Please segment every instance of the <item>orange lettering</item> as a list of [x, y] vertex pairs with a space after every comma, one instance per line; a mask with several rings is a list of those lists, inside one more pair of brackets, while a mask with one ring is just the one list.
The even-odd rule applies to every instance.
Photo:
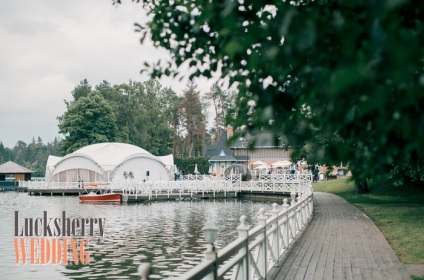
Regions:
[[25, 240], [27, 239], [21, 238], [14, 238], [15, 255], [16, 259], [16, 264], [19, 264], [20, 262], [19, 246], [19, 242], [20, 244], [22, 254], [21, 255], [22, 260], [22, 264], [26, 264], [26, 247]]
[[50, 241], [52, 241], [52, 264], [59, 264], [62, 258], [62, 248], [60, 240], [56, 238], [54, 238]]
[[31, 260], [31, 264], [40, 264], [38, 257], [40, 256], [39, 249], [41, 248], [37, 245], [39, 244], [39, 240], [35, 238], [31, 238], [30, 241]]
[[50, 251], [51, 245], [50, 247], [50, 242], [48, 239], [44, 238], [42, 238], [41, 241], [41, 258], [40, 256], [41, 262], [39, 263], [44, 264], [48, 264], [50, 261]]

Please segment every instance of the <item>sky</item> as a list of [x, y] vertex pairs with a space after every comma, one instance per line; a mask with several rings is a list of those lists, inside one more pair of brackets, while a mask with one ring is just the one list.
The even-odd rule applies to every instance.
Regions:
[[[45, 145], [59, 135], [57, 118], [66, 111], [64, 100], [72, 100], [71, 92], [80, 81], [86, 78], [93, 87], [104, 80], [112, 84], [126, 83], [130, 80], [143, 82], [148, 79], [147, 75], [139, 73], [145, 60], [152, 62], [168, 56], [166, 51], [154, 48], [151, 43], [140, 45], [140, 34], [135, 31], [134, 23], [141, 23], [147, 20], [141, 4], [125, 1], [123, 5], [114, 6], [111, 0], [39, 0], [35, 1], [19, 0], [0, 0], [0, 140], [5, 147], [13, 148], [19, 140], [28, 143], [40, 137]], [[160, 80], [162, 85], [171, 87], [177, 94], [181, 94], [188, 80], [176, 81], [167, 78]], [[203, 93], [209, 90], [214, 81], [197, 79], [198, 89]]]

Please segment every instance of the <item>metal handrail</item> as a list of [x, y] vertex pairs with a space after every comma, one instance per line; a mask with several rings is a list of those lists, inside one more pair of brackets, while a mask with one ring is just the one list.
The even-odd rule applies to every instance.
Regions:
[[281, 210], [277, 208], [280, 207], [274, 202], [270, 217], [268, 219], [263, 208], [259, 211], [258, 222], [257, 226], [249, 230], [249, 226], [245, 223], [246, 217], [242, 216], [238, 227], [239, 237], [217, 252], [209, 249], [215, 248], [212, 242], [207, 250], [205, 260], [177, 278], [172, 278], [181, 280], [198, 279], [221, 279], [228, 276], [235, 280], [242, 280], [265, 279], [267, 275], [283, 255], [290, 247], [303, 229], [309, 221], [313, 213], [313, 205], [312, 192], [307, 192], [297, 193], [298, 196], [296, 201], [296, 193], [292, 192], [292, 204], [290, 206], [285, 198]]

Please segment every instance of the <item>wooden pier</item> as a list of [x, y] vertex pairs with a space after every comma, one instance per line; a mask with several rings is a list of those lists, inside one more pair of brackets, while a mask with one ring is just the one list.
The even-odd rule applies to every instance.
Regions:
[[298, 175], [289, 177], [281, 175], [264, 177], [260, 180], [242, 181], [238, 178], [233, 177], [222, 179], [213, 179], [210, 177], [200, 177], [203, 179], [195, 180], [161, 181], [153, 182], [139, 182], [127, 181], [116, 183], [87, 183], [83, 184], [76, 182], [68, 182], [64, 183], [54, 182], [20, 182], [18, 191], [27, 191], [29, 195], [70, 196], [75, 196], [89, 193], [93, 191], [99, 193], [107, 192], [122, 193], [122, 202], [137, 202], [167, 200], [189, 200], [231, 198], [250, 198], [280, 199], [289, 196], [293, 193], [311, 192], [311, 181], [312, 177], [304, 174]]
[[[131, 194], [125, 193], [121, 190], [115, 190], [114, 193], [122, 193], [122, 202], [128, 203], [132, 203], [152, 201], [181, 200], [191, 200], [214, 199], [242, 198], [257, 199], [278, 200], [289, 197], [291, 193], [285, 192], [269, 192], [245, 190], [221, 192], [185, 193], [172, 193], [162, 192], [150, 195], [136, 194]], [[95, 188], [91, 189], [86, 188], [82, 189], [57, 188], [53, 189], [34, 189], [18, 188], [18, 191], [23, 192], [28, 192], [29, 195], [40, 196], [79, 196], [77, 195], [88, 193], [93, 190], [95, 191]]]

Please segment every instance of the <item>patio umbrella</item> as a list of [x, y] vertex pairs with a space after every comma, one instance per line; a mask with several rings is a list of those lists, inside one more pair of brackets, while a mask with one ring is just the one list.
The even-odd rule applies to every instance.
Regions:
[[210, 164], [208, 171], [209, 174], [213, 173], [213, 169], [211, 165]]
[[257, 161], [256, 161], [250, 164], [253, 165], [266, 165], [268, 164], [260, 160], [259, 160]]
[[266, 169], [270, 167], [266, 164], [261, 164], [263, 165], [260, 165], [254, 168], [255, 169]]
[[291, 163], [293, 162], [291, 162], [287, 160], [282, 160], [284, 161], [278, 161], [270, 165], [273, 167], [287, 167], [293, 164]]
[[196, 163], [195, 165], [194, 174], [198, 174], [199, 172], [198, 171], [198, 167]]

